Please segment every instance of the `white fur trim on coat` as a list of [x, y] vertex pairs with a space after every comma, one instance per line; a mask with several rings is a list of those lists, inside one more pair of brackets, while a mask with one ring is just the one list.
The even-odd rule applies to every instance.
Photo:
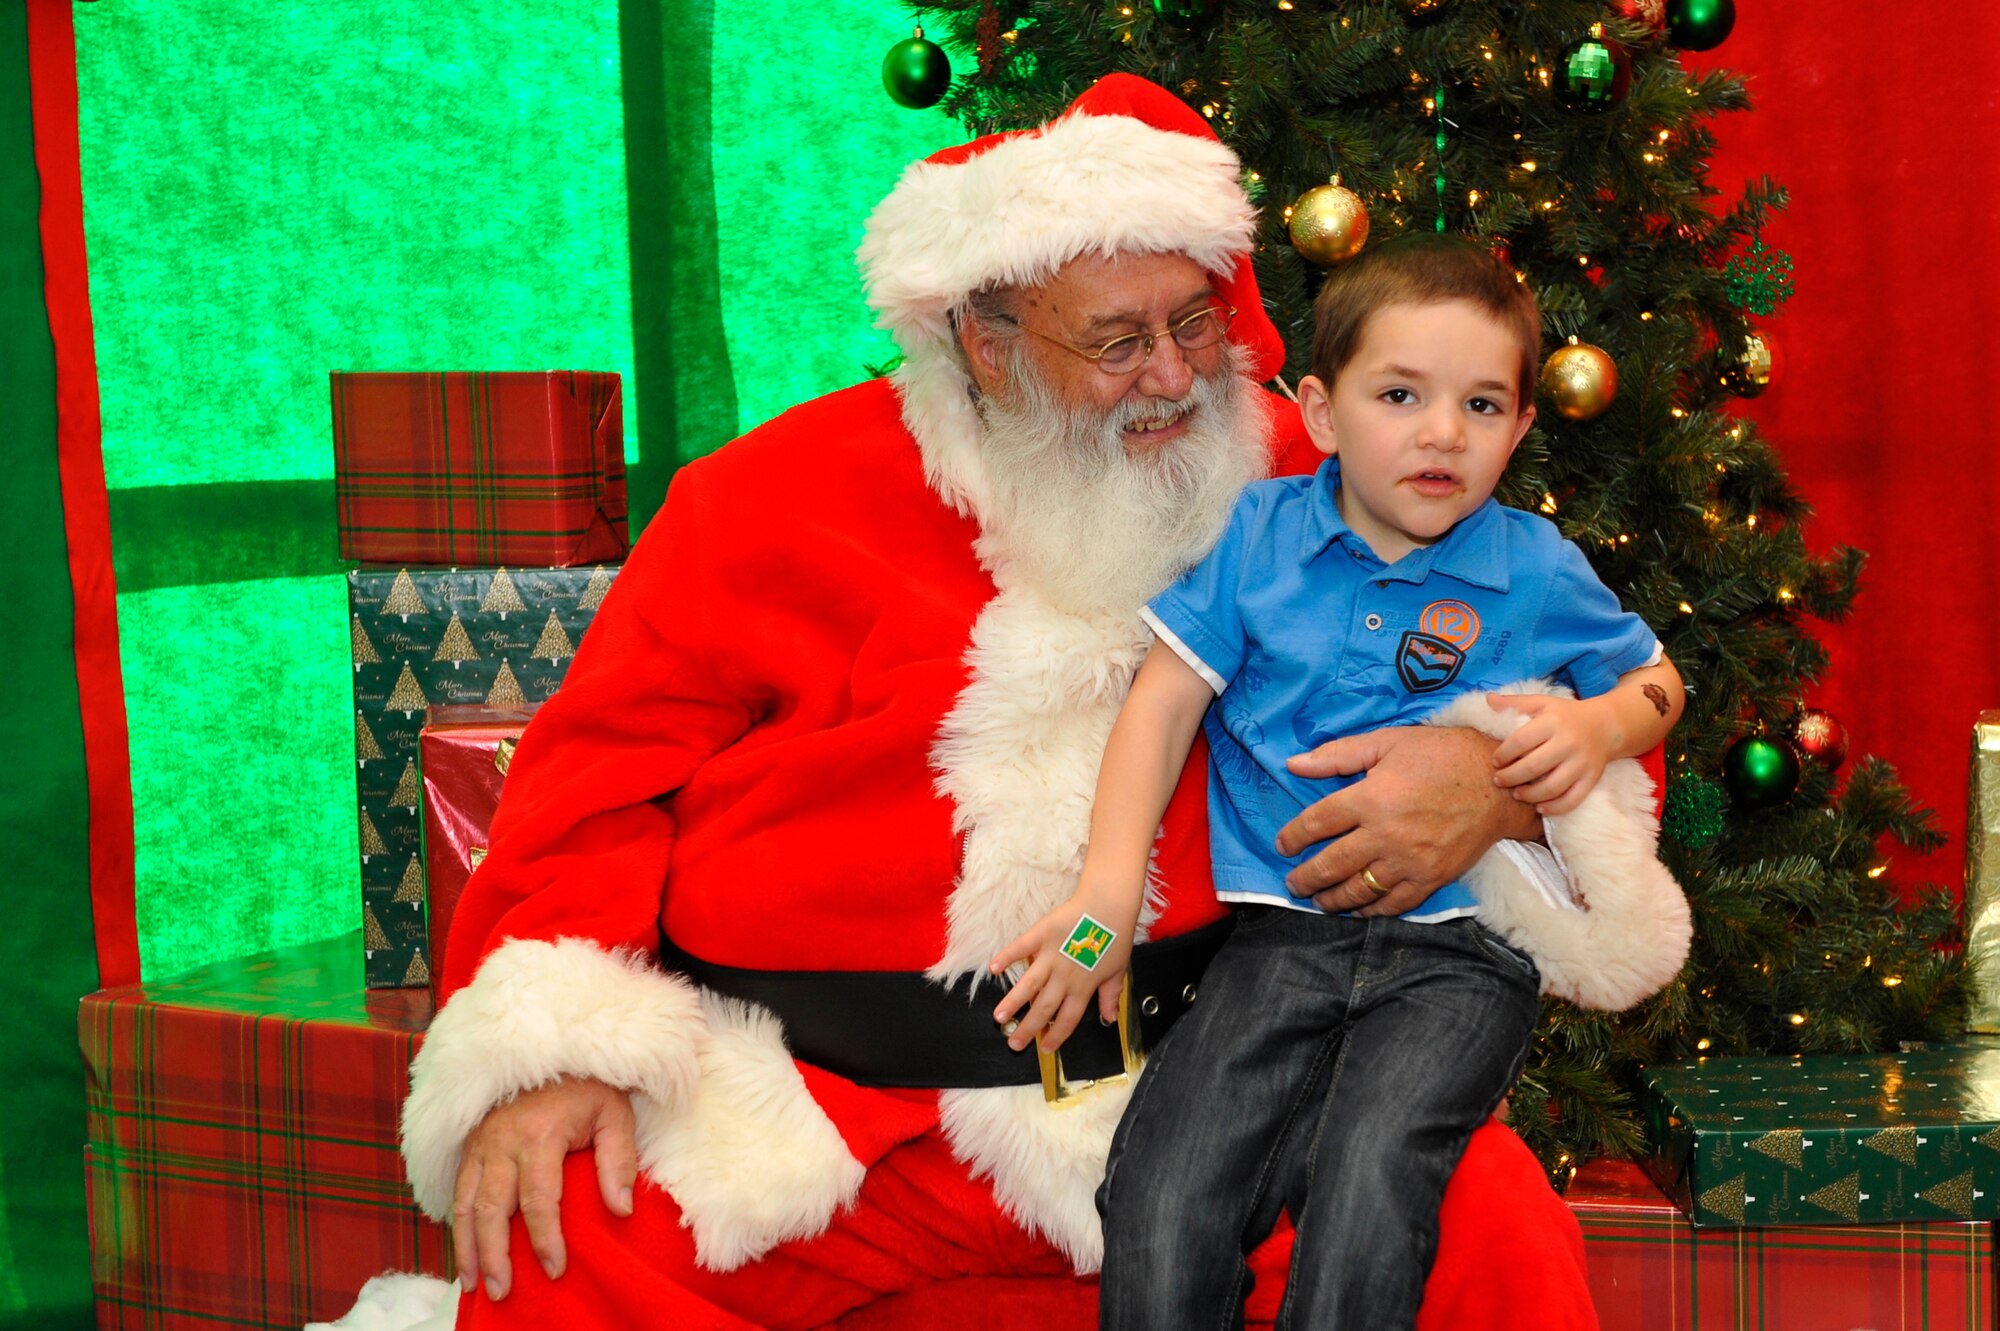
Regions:
[[[1616, 1011], [1631, 1007], [1665, 987], [1678, 974], [1688, 955], [1692, 930], [1689, 906], [1680, 888], [1658, 858], [1653, 783], [1635, 759], [1610, 762], [1596, 788], [1574, 812], [1544, 820], [1547, 839], [1567, 870], [1573, 893], [1586, 909], [1552, 902], [1497, 848], [1480, 859], [1465, 881], [1479, 901], [1479, 921], [1534, 958], [1541, 972], [1543, 991], [1589, 1008]], [[1426, 720], [1429, 724], [1468, 727], [1502, 739], [1528, 719], [1524, 712], [1492, 709], [1481, 693], [1464, 695]], [[1561, 686], [1532, 681], [1495, 691], [1571, 695]]]
[[553, 942], [510, 938], [486, 958], [471, 982], [451, 997], [434, 1020], [412, 1065], [410, 1094], [402, 1115], [402, 1151], [418, 1204], [434, 1219], [448, 1219], [463, 1144], [470, 1131], [497, 1105], [565, 1076], [591, 1077], [632, 1092], [637, 1100], [676, 1111], [691, 1098], [705, 1021], [694, 987], [633, 954], [613, 954], [591, 942], [567, 937]]
[[460, 1292], [456, 1283], [419, 1275], [385, 1274], [369, 1279], [363, 1286], [352, 1309], [336, 1321], [307, 1323], [303, 1331], [453, 1331]]
[[[1072, 894], [1082, 863], [1103, 745], [1151, 638], [1136, 612], [1081, 616], [1057, 610], [1031, 590], [1015, 584], [1003, 564], [995, 573], [1002, 590], [975, 622], [968, 659], [973, 677], [945, 720], [932, 754], [939, 792], [954, 802], [954, 828], [963, 835], [964, 859], [949, 907], [946, 951], [929, 975], [946, 984], [982, 974], [992, 955]], [[940, 1097], [941, 1124], [954, 1153], [978, 1177], [988, 1177], [1003, 1210], [1062, 1249], [1081, 1273], [1099, 1267], [1103, 1240], [1094, 1201], [1115, 1127], [1129, 1097], [1130, 1085], [1105, 1085], [1090, 1091], [1079, 1104], [1052, 1111], [1038, 1086], [946, 1090]], [[1143, 940], [1155, 911], [1148, 902], [1134, 940]]]
[[700, 1050], [700, 1076], [690, 1103], [678, 1112], [647, 1101], [638, 1105], [639, 1162], [647, 1174], [673, 1196], [695, 1238], [698, 1265], [723, 1272], [759, 1258], [779, 1243], [823, 1234], [835, 1213], [857, 1197], [865, 1171], [809, 1092], [784, 1042], [781, 1022], [764, 1007], [702, 991], [708, 1035]]

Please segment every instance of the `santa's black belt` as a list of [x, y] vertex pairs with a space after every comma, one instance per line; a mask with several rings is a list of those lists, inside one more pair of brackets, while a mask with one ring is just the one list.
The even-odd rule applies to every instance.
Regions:
[[[1042, 1079], [1035, 1048], [1011, 1051], [991, 1014], [1010, 985], [984, 976], [968, 998], [963, 982], [948, 989], [916, 972], [850, 971], [772, 971], [721, 966], [693, 956], [662, 935], [662, 965], [719, 994], [760, 1004], [780, 1018], [793, 1057], [868, 1087], [961, 1088], [1032, 1084]], [[1135, 947], [1131, 967], [1130, 1013], [1151, 1048], [1196, 999], [1198, 983], [1211, 958], [1234, 926], [1231, 917], [1199, 929]], [[1064, 1073], [1072, 1082], [1114, 1076], [1125, 1069], [1118, 1028], [1096, 1020], [1094, 1007], [1060, 1051]]]

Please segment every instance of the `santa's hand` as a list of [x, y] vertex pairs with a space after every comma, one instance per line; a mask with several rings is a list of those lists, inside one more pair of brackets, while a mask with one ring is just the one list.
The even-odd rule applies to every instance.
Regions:
[[533, 1252], [551, 1280], [560, 1277], [567, 1265], [559, 1215], [564, 1157], [572, 1151], [595, 1148], [599, 1186], [607, 1208], [617, 1215], [630, 1215], [637, 1168], [633, 1109], [629, 1094], [597, 1080], [566, 1078], [527, 1092], [494, 1109], [469, 1133], [454, 1186], [453, 1237], [460, 1285], [469, 1291], [483, 1277], [488, 1298], [500, 1300], [510, 1291], [509, 1224], [516, 1210], [522, 1214]]
[[1539, 818], [1491, 782], [1493, 739], [1466, 730], [1415, 726], [1388, 728], [1331, 742], [1287, 760], [1291, 772], [1309, 779], [1366, 772], [1365, 778], [1309, 806], [1280, 830], [1276, 849], [1289, 858], [1322, 841], [1327, 843], [1291, 871], [1286, 886], [1296, 896], [1310, 896], [1321, 909], [1370, 915], [1403, 913], [1418, 906], [1443, 884], [1455, 880], [1498, 839], [1539, 840]]

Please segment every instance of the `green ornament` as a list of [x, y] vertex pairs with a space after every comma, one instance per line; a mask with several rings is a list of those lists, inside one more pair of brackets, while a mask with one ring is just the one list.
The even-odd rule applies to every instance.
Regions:
[[1758, 238], [1748, 251], [1731, 259], [1723, 268], [1726, 299], [1737, 308], [1761, 316], [1769, 316], [1794, 294], [1792, 255], [1780, 250], [1768, 249]]
[[1158, 18], [1174, 26], [1191, 29], [1204, 26], [1220, 15], [1223, 0], [1151, 0], [1152, 9]]
[[1721, 44], [1732, 30], [1736, 15], [1734, 0], [1669, 0], [1666, 13], [1667, 40], [1673, 45], [1689, 51], [1707, 51]]
[[1717, 784], [1690, 774], [1684, 774], [1673, 781], [1667, 792], [1663, 816], [1663, 828], [1667, 834], [1682, 845], [1695, 849], [1706, 847], [1718, 839], [1724, 827], [1724, 791]]
[[1790, 745], [1757, 736], [1747, 736], [1734, 743], [1723, 757], [1723, 781], [1735, 801], [1755, 810], [1777, 804], [1789, 798], [1796, 788], [1800, 777], [1800, 764]]
[[1563, 104], [1573, 110], [1605, 110], [1623, 101], [1630, 85], [1631, 75], [1630, 57], [1623, 45], [1607, 36], [1603, 24], [1595, 23], [1583, 38], [1565, 48], [1558, 57], [1558, 95]]
[[890, 97], [900, 105], [912, 109], [925, 109], [935, 105], [942, 97], [951, 82], [951, 70], [948, 57], [941, 47], [925, 38], [919, 26], [912, 38], [893, 45], [885, 56], [882, 67], [883, 84]]

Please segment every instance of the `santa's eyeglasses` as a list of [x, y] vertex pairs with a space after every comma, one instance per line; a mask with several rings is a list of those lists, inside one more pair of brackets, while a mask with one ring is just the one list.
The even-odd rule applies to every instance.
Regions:
[[1028, 333], [1066, 349], [1094, 363], [1100, 371], [1112, 375], [1126, 375], [1140, 370], [1149, 360], [1159, 337], [1170, 337], [1181, 351], [1196, 351], [1215, 345], [1224, 337], [1237, 312], [1228, 305], [1214, 305], [1194, 312], [1157, 333], [1141, 332], [1122, 335], [1094, 348], [1083, 347], [1032, 328], [1014, 316], [1002, 314], [1001, 318]]

